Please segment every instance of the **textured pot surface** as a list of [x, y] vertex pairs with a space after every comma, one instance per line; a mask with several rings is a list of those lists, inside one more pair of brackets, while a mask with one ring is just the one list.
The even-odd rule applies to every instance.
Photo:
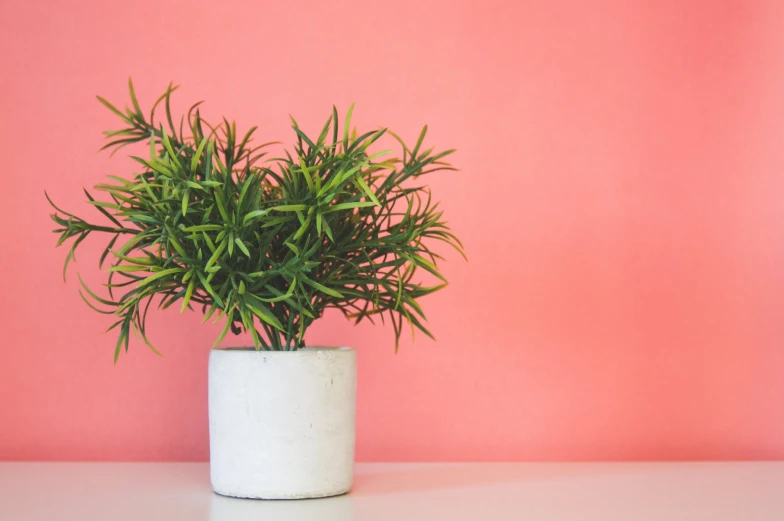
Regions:
[[212, 349], [209, 360], [209, 417], [211, 482], [214, 491], [223, 495], [247, 498], [282, 499], [324, 497], [348, 492], [352, 486], [355, 437], [356, 354], [352, 348], [306, 348], [291, 352], [248, 349]]

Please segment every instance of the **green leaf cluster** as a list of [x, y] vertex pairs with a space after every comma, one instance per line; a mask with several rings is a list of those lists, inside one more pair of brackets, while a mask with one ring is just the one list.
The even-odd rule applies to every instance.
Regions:
[[[335, 107], [317, 136], [308, 136], [292, 117], [296, 143], [280, 157], [267, 158], [268, 144], [252, 145], [255, 127], [241, 135], [228, 119], [215, 126], [202, 118], [197, 102], [175, 123], [169, 104], [176, 87], [170, 85], [145, 116], [129, 80], [131, 106], [122, 111], [104, 99], [97, 98], [124, 123], [121, 128], [106, 132], [109, 141], [103, 148], [115, 152], [129, 144], [144, 143], [142, 155], [132, 157], [139, 167], [130, 179], [108, 176], [106, 182], [93, 188], [105, 196], [101, 201], [85, 190], [88, 201], [108, 222], [96, 225], [53, 205], [58, 245], [71, 241], [62, 276], [80, 243], [92, 233], [100, 233], [109, 239], [98, 264], [108, 262], [108, 298], [100, 297], [81, 280], [80, 296], [92, 309], [116, 318], [110, 328], [119, 330], [114, 362], [124, 346], [126, 351], [133, 331], [154, 350], [146, 335], [146, 317], [153, 300], [162, 309], [176, 304], [181, 309], [201, 307], [205, 322], [211, 319], [224, 323], [216, 345], [229, 333], [250, 332], [257, 349], [294, 350], [304, 346], [306, 329], [330, 307], [357, 322], [377, 316], [392, 323], [397, 345], [405, 323], [431, 337], [419, 299], [446, 286], [437, 264], [441, 258], [430, 247], [442, 241], [463, 254], [462, 245], [446, 224], [420, 177], [439, 170], [455, 170], [443, 160], [454, 150], [438, 152], [424, 148], [425, 126], [412, 149], [386, 128], [359, 134], [351, 125], [352, 105], [342, 122]], [[386, 133], [393, 137], [402, 152], [397, 158], [388, 151], [370, 152], [370, 147]], [[441, 282], [429, 287], [412, 281], [421, 268]]]

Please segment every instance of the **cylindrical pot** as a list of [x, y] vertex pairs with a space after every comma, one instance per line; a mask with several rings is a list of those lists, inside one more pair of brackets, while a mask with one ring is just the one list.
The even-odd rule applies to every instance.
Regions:
[[214, 491], [222, 495], [245, 498], [284, 499], [326, 497], [346, 493], [352, 487], [355, 434], [356, 351], [348, 347], [330, 348], [319, 347], [287, 351], [257, 351], [252, 348], [213, 349], [210, 354], [208, 384], [211, 483]]

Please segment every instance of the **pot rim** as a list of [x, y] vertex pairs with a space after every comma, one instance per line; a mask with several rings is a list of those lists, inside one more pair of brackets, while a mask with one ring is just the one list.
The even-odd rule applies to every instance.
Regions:
[[282, 353], [300, 353], [327, 352], [342, 352], [355, 351], [354, 348], [346, 346], [308, 346], [291, 351], [281, 350], [273, 350], [257, 349], [252, 346], [232, 346], [228, 347], [215, 347], [211, 348], [211, 351], [222, 352], [256, 352], [265, 354]]

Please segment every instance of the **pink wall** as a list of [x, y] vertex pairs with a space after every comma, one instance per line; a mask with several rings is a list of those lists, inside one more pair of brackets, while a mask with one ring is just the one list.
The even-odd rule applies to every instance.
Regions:
[[[452, 256], [443, 269], [453, 285], [425, 303], [439, 342], [406, 339], [395, 357], [391, 329], [356, 328], [332, 315], [311, 334], [311, 343], [352, 345], [359, 349], [358, 460], [468, 460], [729, 459], [784, 458], [784, 10], [780, 2], [515, 2], [511, 1], [311, 2], [38, 2], [6, 0], [0, 3], [0, 144], [2, 148], [0, 310], [0, 459], [202, 460], [207, 458], [206, 358], [216, 327], [200, 326], [197, 315], [155, 315], [150, 330], [166, 357], [159, 360], [138, 342], [112, 367], [113, 336], [101, 333], [109, 323], [79, 301], [74, 269], [66, 285], [59, 276], [64, 250], [55, 250], [43, 188], [67, 208], [86, 212], [81, 188], [132, 168], [128, 160], [95, 153], [113, 119], [95, 100], [94, 94], [124, 102], [126, 77], [132, 75], [146, 107], [171, 79], [181, 84], [180, 102], [207, 99], [209, 111], [236, 118], [242, 127], [261, 124], [261, 138], [289, 138], [288, 113], [313, 130], [332, 106], [357, 102], [356, 121], [363, 126], [386, 124], [412, 139], [423, 122], [430, 124], [432, 145], [459, 148], [455, 160], [463, 172], [432, 179], [452, 226], [465, 240], [470, 264]], [[98, 242], [89, 242], [77, 265], [88, 281], [97, 281]]]

